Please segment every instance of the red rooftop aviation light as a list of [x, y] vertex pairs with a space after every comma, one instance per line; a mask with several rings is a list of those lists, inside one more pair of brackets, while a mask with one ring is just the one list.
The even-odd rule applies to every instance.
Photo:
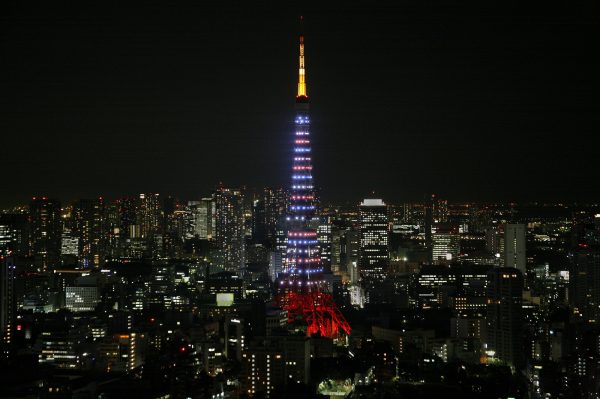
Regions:
[[[292, 187], [287, 217], [287, 246], [283, 269], [279, 281], [277, 303], [288, 312], [288, 322], [293, 323], [300, 319], [307, 323], [307, 335], [318, 334], [325, 337], [336, 338], [343, 333], [350, 335], [351, 328], [339, 310], [331, 295], [327, 293], [321, 263], [316, 231], [314, 224], [316, 205], [312, 173], [312, 162], [310, 157], [294, 157], [292, 171]], [[301, 34], [300, 41], [299, 76], [296, 103], [295, 134], [296, 138], [294, 144], [294, 153], [311, 153], [311, 147], [308, 139], [310, 122], [309, 113], [309, 103], [307, 94], [304, 57], [304, 38]]]

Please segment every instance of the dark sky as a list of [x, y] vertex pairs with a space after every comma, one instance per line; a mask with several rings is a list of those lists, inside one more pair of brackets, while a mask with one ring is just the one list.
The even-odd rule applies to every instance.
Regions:
[[44, 194], [66, 200], [103, 195], [111, 197], [151, 190], [191, 198], [207, 193], [220, 181], [229, 186], [287, 186], [297, 64], [298, 14], [305, 14], [308, 91], [311, 99], [316, 180], [326, 200], [353, 202], [374, 190], [390, 202], [417, 200], [430, 191], [452, 200], [594, 200], [600, 198], [598, 152], [593, 137], [599, 134], [598, 13], [593, 1], [540, 2], [423, 0], [387, 2], [322, 1], [299, 6], [299, 2], [201, 1], [145, 2], [132, 7], [128, 1], [68, 2], [27, 2], [12, 0], [0, 4], [0, 129], [2, 160], [1, 207], [27, 201], [32, 195]]

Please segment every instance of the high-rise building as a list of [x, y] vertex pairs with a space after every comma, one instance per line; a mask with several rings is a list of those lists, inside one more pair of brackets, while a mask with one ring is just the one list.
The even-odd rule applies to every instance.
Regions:
[[15, 238], [15, 231], [9, 225], [5, 224], [0, 224], [0, 257], [4, 257], [8, 256], [12, 253], [13, 249], [12, 249]]
[[225, 343], [224, 348], [225, 357], [238, 361], [242, 361], [242, 353], [245, 348], [245, 329], [247, 328], [247, 324], [244, 319], [236, 315], [226, 315], [224, 323], [224, 338]]
[[582, 247], [572, 256], [572, 264], [569, 281], [569, 300], [574, 312], [583, 323], [596, 324], [600, 323], [600, 253], [597, 249], [593, 249], [588, 247]]
[[60, 263], [61, 236], [62, 232], [61, 210], [60, 203], [56, 200], [49, 199], [46, 197], [34, 197], [29, 208], [30, 236], [31, 253], [33, 257], [35, 266], [39, 269], [45, 271], [57, 267]]
[[254, 201], [253, 206], [252, 235], [253, 241], [265, 245], [270, 249], [274, 249], [276, 245], [277, 230], [281, 223], [285, 215], [287, 202], [286, 197], [286, 192], [282, 189], [265, 188], [257, 197]]
[[213, 240], [215, 229], [215, 219], [216, 207], [214, 199], [210, 197], [200, 199], [195, 208], [194, 221], [195, 233], [200, 239], [207, 240]]
[[3, 356], [8, 354], [12, 343], [12, 339], [16, 309], [15, 286], [15, 259], [18, 252], [19, 244], [21, 237], [21, 231], [16, 224], [12, 220], [0, 217], [0, 350]]
[[148, 238], [161, 233], [162, 223], [163, 219], [161, 202], [158, 193], [151, 193], [147, 194], [143, 193], [139, 195], [139, 204], [137, 216], [141, 237]]
[[323, 217], [317, 228], [317, 239], [319, 247], [321, 263], [325, 271], [331, 271], [332, 259], [332, 225], [330, 217]]
[[359, 270], [362, 278], [368, 280], [384, 280], [389, 264], [389, 226], [387, 205], [380, 199], [365, 199], [359, 206], [360, 228]]
[[61, 241], [61, 256], [72, 256], [77, 257], [79, 254], [79, 239], [70, 229], [66, 228], [63, 231]]
[[424, 206], [424, 221], [425, 245], [428, 251], [429, 257], [429, 262], [435, 262], [435, 257], [433, 254], [433, 234], [438, 223], [446, 223], [448, 220], [448, 205], [447, 200], [443, 200], [433, 193], [429, 198], [426, 199]]
[[140, 238], [135, 235], [135, 231], [139, 232], [139, 227], [136, 214], [137, 212], [137, 204], [134, 198], [127, 197], [119, 200], [118, 203], [118, 212], [120, 221], [119, 228], [119, 232], [120, 238], [124, 239], [131, 238]]
[[433, 223], [447, 223], [449, 214], [448, 205], [448, 201], [440, 198], [434, 194], [432, 197], [432, 213]]
[[[343, 233], [340, 238], [340, 264], [341, 268], [349, 273], [352, 268], [358, 270], [358, 265], [360, 249], [360, 231], [353, 229], [348, 229], [343, 231]], [[358, 273], [357, 275], [357, 282], [358, 280]], [[334, 243], [335, 245], [335, 238]]]
[[200, 222], [200, 214], [199, 209], [200, 205], [200, 201], [193, 200], [187, 202], [186, 206], [181, 210], [177, 212], [181, 217], [181, 227], [180, 225], [181, 232], [180, 236], [186, 239], [190, 239], [198, 236], [198, 231], [197, 226]]
[[436, 224], [432, 233], [432, 259], [434, 264], [445, 264], [457, 259], [457, 258], [460, 253], [460, 236], [457, 226], [446, 224]]
[[173, 223], [173, 218], [176, 211], [178, 207], [178, 203], [176, 198], [172, 196], [167, 196], [162, 199], [162, 211], [161, 209], [162, 217], [161, 227], [162, 229], [162, 233], [166, 235], [170, 233], [172, 234], [174, 229]]
[[267, 239], [265, 217], [266, 210], [265, 207], [265, 202], [261, 197], [254, 199], [253, 203], [252, 216], [252, 242], [263, 244], [267, 243]]
[[279, 275], [283, 269], [283, 263], [282, 256], [281, 252], [277, 251], [271, 251], [269, 254], [269, 275], [272, 281], [276, 281]]
[[513, 267], [519, 270], [524, 276], [526, 272], [526, 239], [525, 224], [513, 224], [507, 223], [504, 228], [504, 267]]
[[505, 225], [502, 224], [498, 225], [493, 225], [485, 227], [486, 249], [487, 253], [497, 259], [496, 264], [501, 265], [504, 261], [502, 254], [504, 254], [504, 234], [503, 230]]
[[522, 366], [524, 361], [522, 300], [523, 292], [523, 277], [520, 271], [515, 268], [498, 267], [491, 269], [488, 273], [486, 329], [487, 333], [487, 350], [489, 354], [500, 360], [518, 368]]
[[12, 256], [16, 258], [20, 256], [27, 256], [29, 243], [27, 217], [22, 214], [0, 214], [0, 257]]
[[16, 312], [15, 284], [15, 266], [12, 257], [4, 257], [0, 255], [0, 339], [2, 340], [0, 343], [3, 354], [7, 354], [12, 342], [12, 338]]
[[73, 209], [74, 227], [73, 231], [79, 239], [79, 252], [81, 263], [86, 267], [98, 267], [103, 263], [105, 251], [106, 228], [105, 211], [105, 204], [102, 197], [97, 199], [82, 199], [77, 202]]
[[241, 273], [245, 265], [245, 226], [243, 202], [243, 196], [240, 190], [225, 188], [221, 186], [216, 191], [214, 195], [215, 201], [215, 242], [219, 253], [218, 262], [224, 271], [235, 273]]
[[265, 189], [263, 196], [265, 207], [264, 221], [265, 225], [266, 238], [269, 245], [274, 246], [276, 243], [277, 230], [283, 221], [286, 213], [288, 198], [287, 192], [283, 189], [280, 188], [276, 189]]
[[304, 38], [301, 34], [300, 39], [299, 71], [298, 90], [296, 98], [296, 111], [291, 186], [286, 224], [287, 235], [286, 252], [284, 267], [280, 276], [278, 302], [287, 311], [290, 323], [302, 318], [306, 323], [308, 336], [319, 332], [322, 336], [334, 337], [343, 331], [348, 334], [350, 327], [338, 309], [331, 295], [326, 292], [326, 282], [323, 276], [323, 267], [321, 263], [317, 232], [318, 220], [315, 215], [317, 205], [312, 173], [312, 153], [310, 135], [309, 99], [306, 89], [304, 55]]

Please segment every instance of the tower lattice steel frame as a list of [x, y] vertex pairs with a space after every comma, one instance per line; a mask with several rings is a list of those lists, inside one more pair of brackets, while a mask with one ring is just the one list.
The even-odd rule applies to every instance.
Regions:
[[304, 37], [300, 34], [299, 43], [299, 69], [298, 90], [296, 98], [296, 108], [292, 176], [288, 214], [286, 218], [287, 226], [287, 245], [283, 271], [279, 283], [279, 293], [277, 300], [281, 307], [288, 311], [288, 319], [290, 323], [302, 318], [307, 324], [307, 335], [320, 334], [321, 336], [336, 337], [341, 333], [350, 334], [351, 328], [339, 310], [331, 295], [327, 292], [321, 263], [317, 238], [316, 200], [313, 182], [310, 134], [309, 99], [307, 94], [304, 59]]

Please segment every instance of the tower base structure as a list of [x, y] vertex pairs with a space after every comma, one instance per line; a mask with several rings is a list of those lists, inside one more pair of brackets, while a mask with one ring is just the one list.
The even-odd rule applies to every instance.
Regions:
[[276, 300], [280, 307], [288, 312], [288, 323], [293, 323], [300, 319], [304, 320], [307, 325], [307, 335], [310, 336], [317, 334], [323, 337], [336, 338], [343, 334], [350, 335], [351, 330], [350, 326], [338, 308], [331, 295], [327, 293], [319, 291], [311, 292], [286, 292], [279, 295]]

